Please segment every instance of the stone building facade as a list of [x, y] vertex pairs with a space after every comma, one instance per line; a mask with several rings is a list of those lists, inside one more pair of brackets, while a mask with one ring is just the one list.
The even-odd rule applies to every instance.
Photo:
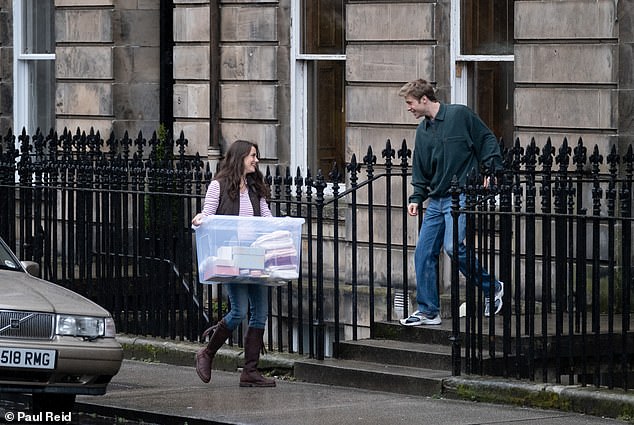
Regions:
[[[396, 93], [403, 83], [419, 76], [435, 82], [442, 101], [471, 104], [485, 119], [491, 114], [485, 108], [500, 104], [492, 91], [506, 91], [504, 138], [536, 139], [542, 143], [547, 136], [584, 141], [602, 146], [630, 144], [634, 136], [632, 55], [634, 2], [606, 0], [485, 1], [478, 8], [460, 0], [415, 1], [291, 0], [52, 0], [54, 27], [54, 121], [57, 129], [93, 128], [104, 133], [151, 133], [163, 122], [178, 135], [182, 130], [189, 141], [188, 151], [207, 153], [210, 159], [218, 158], [227, 143], [241, 137], [259, 142], [264, 162], [304, 167], [318, 167], [333, 159], [324, 151], [340, 149], [338, 160], [366, 150], [368, 145], [384, 146], [385, 140], [412, 140], [416, 123]], [[17, 17], [11, 1], [0, 1], [0, 53], [4, 59], [0, 77], [0, 121], [5, 128], [19, 125], [17, 82], [15, 36], [29, 8]], [[474, 55], [458, 51], [456, 46], [469, 44], [488, 17], [507, 21], [511, 50], [500, 55]], [[473, 80], [478, 64], [503, 61], [512, 78], [504, 83], [498, 78]], [[322, 147], [316, 134], [334, 124], [325, 137], [332, 140]], [[304, 36], [317, 39], [317, 53], [305, 48]], [[460, 10], [479, 15], [470, 28]], [[332, 34], [339, 48], [329, 49], [328, 40]], [[324, 156], [322, 164], [312, 158]], [[319, 68], [327, 62], [335, 67]]]
[[[596, 145], [604, 152], [615, 145], [622, 153], [634, 140], [634, 0], [112, 0], [0, 0], [0, 134], [27, 126], [30, 134], [41, 125], [32, 110], [48, 116], [57, 130], [94, 129], [107, 138], [112, 131], [120, 139], [127, 130], [132, 137], [141, 131], [147, 138], [162, 125], [188, 138], [187, 153], [199, 152], [213, 163], [220, 158], [227, 144], [239, 138], [253, 140], [260, 145], [262, 163], [313, 171], [347, 160], [355, 153], [361, 159], [370, 145], [378, 156], [389, 138], [395, 146], [405, 139], [411, 147], [417, 122], [407, 110], [397, 91], [405, 82], [420, 77], [434, 82], [441, 101], [469, 104], [508, 146], [517, 137], [525, 145], [533, 138], [542, 146], [549, 136], [557, 146], [565, 136], [574, 144], [581, 136], [588, 147]], [[49, 43], [29, 57], [28, 33], [39, 34], [49, 27]], [[28, 74], [36, 61], [50, 61], [50, 72]], [[416, 222], [411, 219], [408, 244], [413, 248]], [[50, 4], [48, 21], [41, 16], [44, 4]], [[444, 282], [448, 282], [448, 264], [444, 264]], [[407, 275], [414, 276], [412, 260]], [[342, 249], [341, 265], [348, 258]]]

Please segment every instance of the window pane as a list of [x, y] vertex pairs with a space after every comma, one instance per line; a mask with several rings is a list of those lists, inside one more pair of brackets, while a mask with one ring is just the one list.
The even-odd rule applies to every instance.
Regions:
[[38, 127], [44, 134], [48, 133], [50, 129], [54, 127], [54, 121], [55, 111], [54, 107], [55, 89], [54, 81], [55, 75], [55, 62], [48, 60], [28, 61], [29, 71], [29, 87], [28, 126], [28, 130], [32, 135]]
[[309, 54], [344, 54], [344, 27], [343, 23], [344, 11], [344, 0], [302, 0], [302, 53]]
[[33, 54], [54, 53], [54, 0], [22, 0], [22, 9], [23, 53]]
[[469, 71], [470, 78], [468, 91], [471, 95], [468, 104], [492, 130], [497, 138], [503, 138], [506, 146], [511, 146], [513, 139], [513, 115], [514, 111], [513, 104], [513, 62], [473, 62]]
[[308, 97], [309, 101], [307, 116], [309, 120], [308, 127], [308, 165], [313, 174], [320, 168], [325, 176], [331, 171], [335, 163], [341, 172], [345, 162], [345, 137], [344, 88], [345, 63], [341, 61], [310, 61], [308, 69]]
[[461, 0], [462, 37], [461, 42], [461, 54], [504, 55], [513, 54], [514, 28], [513, 24], [514, 4], [513, 0]]

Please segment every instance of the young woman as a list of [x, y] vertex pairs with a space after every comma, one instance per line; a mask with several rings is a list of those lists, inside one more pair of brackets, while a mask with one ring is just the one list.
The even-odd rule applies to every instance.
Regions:
[[[203, 338], [210, 336], [207, 346], [196, 353], [196, 371], [202, 381], [208, 383], [211, 378], [212, 361], [216, 353], [233, 331], [245, 318], [250, 305], [250, 316], [244, 344], [245, 363], [240, 379], [240, 386], [251, 387], [272, 387], [276, 385], [273, 379], [265, 378], [257, 369], [260, 352], [263, 346], [263, 337], [268, 311], [267, 286], [258, 284], [228, 283], [224, 285], [228, 293], [231, 309], [219, 323], [203, 332]], [[258, 216], [268, 217], [272, 216], [267, 203], [270, 193], [262, 174], [257, 167], [259, 153], [257, 144], [242, 140], [237, 140], [230, 146], [215, 178], [209, 185], [202, 212], [197, 214], [192, 220], [192, 225], [200, 225], [205, 217], [217, 214], [225, 215]]]

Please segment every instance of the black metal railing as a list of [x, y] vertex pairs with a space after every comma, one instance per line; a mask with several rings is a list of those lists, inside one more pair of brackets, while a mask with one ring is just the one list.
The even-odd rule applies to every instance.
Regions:
[[[459, 282], [456, 265], [453, 261], [452, 299], [454, 354], [464, 349], [464, 356], [454, 356], [454, 373], [492, 374], [549, 382], [629, 388], [633, 371], [634, 341], [630, 332], [632, 316], [632, 182], [634, 158], [631, 146], [620, 156], [614, 146], [604, 159], [596, 145], [589, 156], [581, 138], [573, 150], [566, 139], [557, 150], [549, 140], [540, 149], [533, 139], [527, 147], [518, 142], [508, 151], [505, 171], [498, 175], [494, 186], [486, 188], [475, 174], [467, 187], [454, 193], [454, 221], [461, 214], [466, 214], [468, 258], [479, 258], [505, 285], [503, 316], [485, 318], [479, 313], [483, 307], [483, 295], [469, 286], [466, 292], [467, 314], [463, 320], [458, 317]], [[466, 207], [460, 208], [458, 202], [461, 191], [466, 195]], [[477, 279], [471, 260], [468, 279]]]
[[[15, 136], [9, 132], [0, 145], [0, 234], [21, 258], [39, 262], [43, 277], [88, 296], [111, 311], [121, 332], [197, 341], [203, 328], [220, 319], [228, 307], [222, 286], [198, 284], [194, 240], [190, 225], [191, 216], [201, 210], [206, 186], [212, 177], [209, 165], [198, 156], [183, 155], [187, 141], [182, 134], [177, 140], [159, 139], [156, 133], [147, 141], [140, 132], [138, 137], [102, 140], [99, 133], [70, 132]], [[407, 223], [404, 206], [411, 153], [404, 142], [398, 154], [401, 164], [392, 164], [397, 153], [388, 141], [382, 154], [386, 164], [378, 166], [370, 148], [362, 163], [357, 163], [355, 155], [343, 171], [334, 164], [328, 174], [296, 171], [294, 176], [288, 167], [268, 166], [265, 175], [272, 188], [271, 208], [275, 216], [304, 216], [302, 270], [299, 280], [269, 290], [270, 311], [268, 347], [322, 358], [331, 354], [329, 341], [339, 341], [348, 330], [355, 338], [368, 333], [374, 320], [393, 320], [393, 295], [399, 291], [404, 299], [408, 299], [408, 279], [410, 236], [417, 223]], [[392, 264], [408, 265], [399, 273], [394, 272]], [[381, 265], [373, 260], [375, 251], [382, 252]], [[400, 239], [390, 234], [401, 226]], [[384, 199], [374, 196], [377, 187]], [[394, 217], [402, 217], [396, 227]], [[363, 169], [367, 176], [361, 183]]]
[[[467, 207], [454, 209], [467, 217], [467, 251], [506, 283], [503, 315], [483, 318], [483, 294], [457, 284], [460, 278], [456, 268], [452, 274], [452, 297], [454, 373], [491, 374], [536, 379], [628, 387], [628, 375], [632, 373], [631, 296], [631, 218], [632, 150], [619, 157], [614, 148], [604, 161], [596, 147], [589, 159], [581, 140], [572, 151], [565, 140], [557, 151], [550, 142], [539, 149], [534, 142], [524, 146], [518, 141], [505, 152], [506, 170], [485, 187], [476, 175], [464, 190]], [[201, 210], [206, 188], [212, 177], [211, 166], [197, 155], [185, 156], [186, 138], [144, 136], [102, 139], [98, 133], [68, 132], [17, 136], [9, 132], [0, 143], [0, 234], [21, 258], [39, 262], [43, 277], [84, 294], [113, 312], [119, 332], [193, 341], [199, 340], [202, 329], [221, 318], [228, 308], [222, 285], [203, 285], [198, 282], [195, 241], [190, 225], [191, 217]], [[294, 352], [319, 359], [336, 354], [337, 341], [373, 337], [374, 324], [408, 315], [414, 292], [413, 253], [420, 223], [406, 215], [412, 152], [404, 140], [397, 151], [387, 140], [378, 159], [370, 146], [359, 163], [356, 153], [344, 167], [334, 166], [327, 174], [271, 165], [265, 171], [272, 190], [271, 208], [275, 216], [303, 216], [300, 278], [269, 290], [270, 313], [267, 336], [269, 349]], [[467, 301], [467, 317], [459, 318], [459, 301]]]

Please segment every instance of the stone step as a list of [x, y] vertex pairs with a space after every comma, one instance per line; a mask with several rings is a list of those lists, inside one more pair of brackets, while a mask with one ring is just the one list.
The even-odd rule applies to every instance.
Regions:
[[394, 340], [417, 343], [435, 345], [441, 345], [450, 346], [452, 333], [451, 326], [451, 320], [443, 320], [442, 324], [437, 326], [420, 326], [408, 327], [400, 325], [399, 321], [383, 322], [375, 322], [374, 329], [374, 338], [379, 339]]
[[336, 347], [337, 357], [341, 359], [355, 360], [385, 364], [398, 365], [412, 367], [422, 367], [433, 369], [451, 371], [451, 347], [446, 345], [441, 345], [417, 343], [404, 341], [381, 339], [369, 339], [364, 340], [340, 342]]
[[308, 359], [295, 362], [294, 367], [294, 375], [296, 379], [307, 382], [395, 393], [422, 396], [429, 396], [440, 395], [442, 388], [442, 380], [451, 376], [449, 371], [418, 368], [352, 360], [332, 359], [317, 360], [313, 359]]

